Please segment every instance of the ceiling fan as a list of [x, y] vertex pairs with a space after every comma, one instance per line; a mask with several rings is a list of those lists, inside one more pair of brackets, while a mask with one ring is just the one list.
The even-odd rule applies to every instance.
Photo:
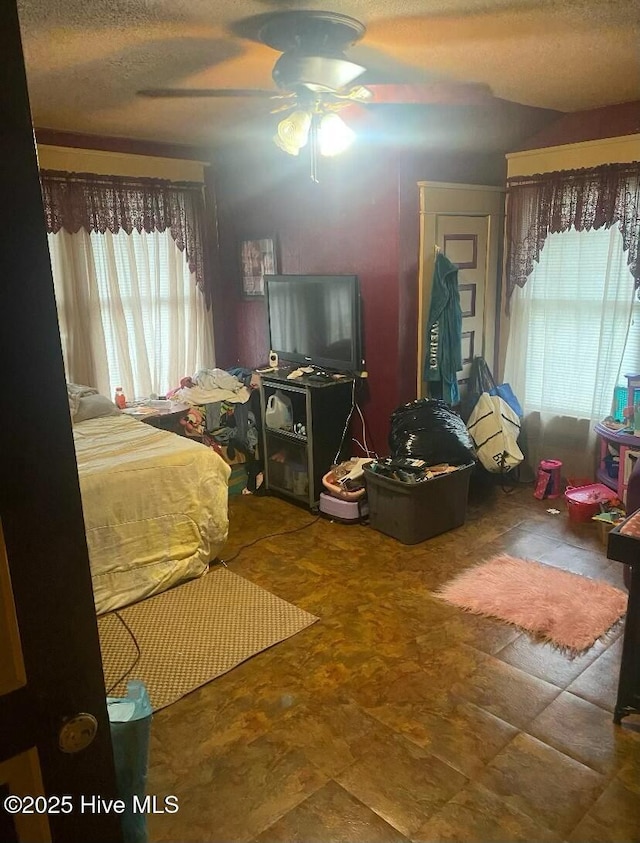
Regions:
[[269, 99], [272, 112], [290, 112], [279, 124], [274, 140], [279, 147], [290, 154], [295, 155], [309, 142], [312, 148], [312, 177], [315, 181], [314, 165], [317, 152], [323, 155], [334, 155], [344, 150], [353, 139], [353, 133], [336, 112], [348, 105], [433, 104], [466, 105], [486, 102], [492, 94], [486, 85], [440, 82], [421, 84], [361, 84], [355, 81], [368, 71], [365, 67], [348, 59], [344, 52], [363, 37], [366, 31], [365, 25], [353, 18], [338, 13], [313, 10], [298, 10], [259, 15], [239, 25], [238, 31], [242, 36], [265, 44], [281, 53], [273, 68], [272, 77], [277, 89], [224, 89], [155, 88], [138, 91], [139, 95], [155, 98], [217, 98], [242, 97]]

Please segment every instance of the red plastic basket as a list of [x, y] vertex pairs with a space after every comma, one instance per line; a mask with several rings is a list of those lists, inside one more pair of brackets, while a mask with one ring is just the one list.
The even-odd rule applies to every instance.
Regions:
[[576, 522], [587, 522], [600, 511], [600, 504], [614, 500], [617, 496], [615, 492], [603, 484], [598, 483], [577, 487], [569, 487], [565, 492], [565, 499], [567, 504], [569, 519]]

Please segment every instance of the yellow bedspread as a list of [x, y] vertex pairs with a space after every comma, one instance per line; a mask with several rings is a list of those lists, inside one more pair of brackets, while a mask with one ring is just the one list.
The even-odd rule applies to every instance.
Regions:
[[99, 614], [120, 607], [165, 590], [184, 579], [199, 576], [226, 541], [228, 529], [228, 482], [230, 468], [213, 450], [175, 434], [158, 429], [124, 415], [93, 419], [79, 423], [73, 428], [96, 608]]

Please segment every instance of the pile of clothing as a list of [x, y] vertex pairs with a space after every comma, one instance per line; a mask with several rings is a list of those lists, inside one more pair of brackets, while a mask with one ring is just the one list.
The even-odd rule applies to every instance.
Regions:
[[203, 369], [199, 371], [192, 377], [184, 377], [180, 382], [180, 386], [168, 393], [167, 398], [193, 405], [204, 405], [226, 401], [231, 404], [248, 402], [250, 396], [250, 392], [243, 378], [238, 377], [236, 373], [248, 372], [249, 378], [251, 374], [248, 370], [236, 369], [228, 371], [216, 368], [214, 369]]
[[167, 398], [187, 404], [191, 407], [181, 420], [184, 436], [196, 439], [217, 452], [231, 466], [246, 464], [248, 491], [255, 491], [259, 485], [261, 467], [258, 455], [258, 446], [261, 431], [259, 394], [250, 369], [234, 368], [229, 370], [217, 369], [203, 369], [191, 377], [181, 379], [180, 385], [167, 394]]
[[415, 484], [431, 480], [435, 477], [453, 472], [464, 466], [452, 465], [445, 463], [430, 465], [424, 460], [407, 458], [395, 458], [389, 457], [372, 462], [369, 467], [375, 474], [406, 483]]

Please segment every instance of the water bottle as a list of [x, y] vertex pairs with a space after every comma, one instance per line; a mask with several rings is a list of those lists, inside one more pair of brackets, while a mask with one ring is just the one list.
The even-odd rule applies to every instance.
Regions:
[[122, 410], [126, 408], [126, 398], [123, 391], [123, 387], [116, 387], [115, 393], [114, 402], [118, 408]]

